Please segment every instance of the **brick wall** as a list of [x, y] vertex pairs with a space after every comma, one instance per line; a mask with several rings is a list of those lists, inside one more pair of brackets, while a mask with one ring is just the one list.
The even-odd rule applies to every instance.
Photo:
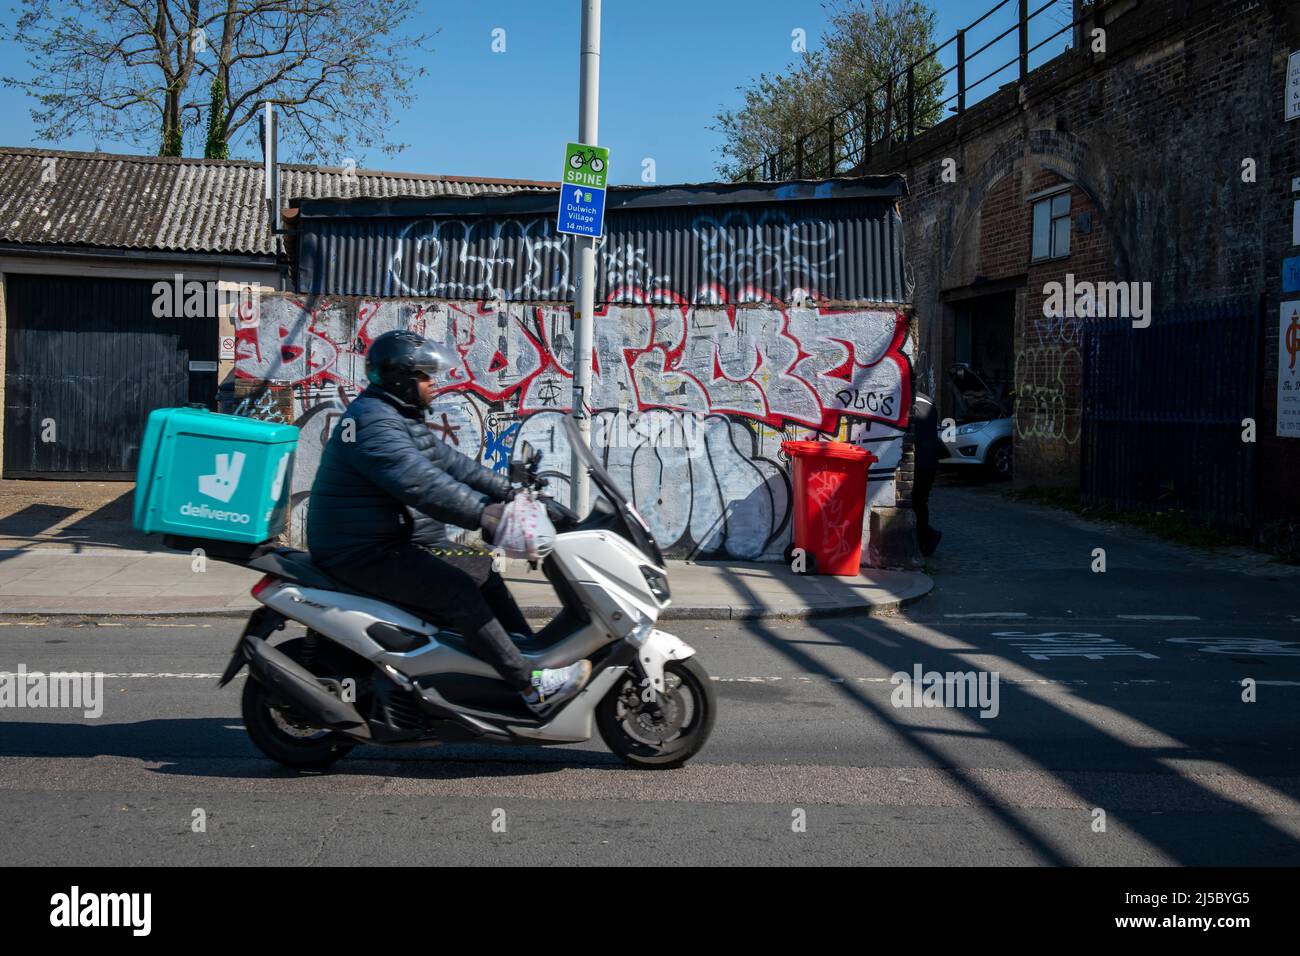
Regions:
[[[1017, 481], [1021, 484], [1079, 486], [1080, 347], [1088, 319], [1059, 321], [1043, 317], [1044, 285], [1071, 273], [1075, 280], [1149, 282], [1155, 311], [1239, 295], [1265, 299], [1260, 399], [1259, 466], [1263, 517], [1300, 513], [1294, 478], [1300, 465], [1300, 440], [1274, 438], [1280, 258], [1300, 251], [1290, 245], [1291, 178], [1300, 175], [1300, 121], [1282, 122], [1286, 53], [1300, 45], [1300, 4], [1277, 1], [1229, 3], [1195, 0], [1145, 0], [1107, 26], [1107, 53], [1068, 52], [1032, 72], [1023, 86], [1013, 84], [896, 150], [873, 158], [868, 171], [904, 171], [912, 192], [904, 208], [909, 258], [916, 276], [914, 303], [920, 326], [918, 382], [939, 385], [953, 357], [953, 295], [1011, 288], [1016, 291]], [[1031, 196], [1056, 184], [1069, 184], [1073, 225], [1069, 258], [1031, 262]], [[1242, 182], [1242, 161], [1255, 160], [1255, 182]], [[945, 181], [944, 171], [955, 166], [955, 182]], [[952, 411], [941, 386], [940, 408]]]

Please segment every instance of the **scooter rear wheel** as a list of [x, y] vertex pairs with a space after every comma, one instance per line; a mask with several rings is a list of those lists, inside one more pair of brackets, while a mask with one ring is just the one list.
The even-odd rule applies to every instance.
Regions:
[[643, 701], [640, 683], [630, 674], [607, 694], [597, 706], [595, 714], [599, 733], [609, 749], [631, 766], [644, 769], [669, 769], [679, 767], [699, 751], [707, 741], [715, 721], [716, 701], [711, 680], [703, 667], [694, 657], [670, 662], [665, 667], [666, 693], [661, 695], [657, 705], [663, 717], [655, 718], [656, 703]]
[[[309, 726], [292, 712], [278, 705], [260, 682], [250, 675], [246, 680], [241, 697], [241, 711], [247, 733], [255, 746], [267, 756], [291, 769], [325, 769], [349, 753], [356, 743], [331, 731]], [[293, 639], [276, 646], [278, 650], [302, 664], [303, 639]]]

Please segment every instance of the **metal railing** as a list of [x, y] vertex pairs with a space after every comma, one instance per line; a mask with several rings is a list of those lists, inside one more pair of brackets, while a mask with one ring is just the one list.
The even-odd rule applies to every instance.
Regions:
[[1084, 503], [1134, 511], [1167, 512], [1226, 530], [1247, 530], [1257, 525], [1257, 443], [1242, 439], [1246, 419], [1260, 420], [1261, 331], [1267, 322], [1264, 297], [1249, 296], [1177, 307], [1154, 315], [1149, 327], [1134, 328], [1129, 318], [1090, 319], [1084, 323], [1081, 387], [1081, 490]]
[[[794, 178], [828, 178], [844, 167], [852, 168], [870, 161], [877, 147], [909, 142], [942, 119], [930, 122], [928, 116], [917, 117], [918, 106], [942, 118], [945, 107], [958, 117], [984, 96], [971, 100], [971, 92], [1012, 67], [1018, 66], [1018, 81], [1023, 83], [1030, 72], [1030, 56], [1066, 33], [1122, 3], [1133, 5], [1133, 0], [1111, 0], [1082, 4], [1080, 13], [1068, 23], [1031, 46], [1029, 28], [1032, 21], [1052, 8], [1067, 4], [1073, 10], [1072, 0], [1048, 0], [1031, 10], [1031, 0], [1001, 0], [976, 20], [817, 126], [788, 141], [743, 172], [737, 180], [752, 181], [759, 178], [770, 181]], [[969, 53], [966, 48], [968, 34], [998, 12], [1014, 2], [1017, 16], [1010, 26]], [[980, 68], [996, 53], [995, 46], [1013, 34], [1017, 35], [1016, 55], [970, 83], [967, 76], [974, 61], [984, 55]], [[939, 54], [956, 44], [954, 64], [917, 82], [931, 61], [940, 67]], [[955, 72], [955, 91], [943, 99], [927, 104], [926, 94], [937, 84], [944, 84]], [[898, 89], [902, 102], [895, 104]]]

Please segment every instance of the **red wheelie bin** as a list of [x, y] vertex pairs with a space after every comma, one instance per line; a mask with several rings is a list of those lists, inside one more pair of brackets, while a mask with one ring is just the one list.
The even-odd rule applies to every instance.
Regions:
[[784, 441], [781, 446], [791, 458], [793, 483], [794, 537], [785, 554], [787, 563], [796, 565], [796, 549], [802, 552], [802, 572], [855, 577], [859, 574], [868, 469], [878, 458], [859, 446], [841, 442]]

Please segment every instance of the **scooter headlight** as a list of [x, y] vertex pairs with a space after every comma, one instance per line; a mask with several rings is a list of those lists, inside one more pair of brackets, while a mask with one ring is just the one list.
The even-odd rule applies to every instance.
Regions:
[[671, 600], [671, 594], [667, 578], [655, 568], [642, 565], [641, 571], [652, 594], [661, 606], [665, 605]]

